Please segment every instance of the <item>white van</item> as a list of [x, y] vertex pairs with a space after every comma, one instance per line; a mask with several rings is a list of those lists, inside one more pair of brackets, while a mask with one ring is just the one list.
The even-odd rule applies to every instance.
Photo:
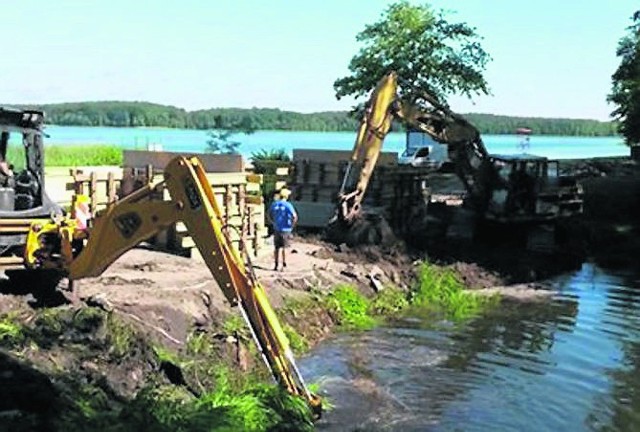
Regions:
[[414, 130], [408, 130], [406, 134], [406, 146], [405, 150], [399, 158], [399, 164], [403, 164], [415, 166], [432, 166], [438, 168], [444, 163], [449, 161], [447, 146], [436, 142], [427, 134], [423, 132]]

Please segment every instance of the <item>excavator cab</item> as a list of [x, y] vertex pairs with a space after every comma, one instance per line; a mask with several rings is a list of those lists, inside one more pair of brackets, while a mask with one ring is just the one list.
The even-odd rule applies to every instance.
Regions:
[[62, 215], [62, 209], [47, 196], [44, 186], [44, 167], [43, 134], [44, 112], [35, 110], [22, 110], [0, 107], [0, 270], [22, 267], [22, 258], [27, 233], [32, 222], [38, 219], [49, 219], [53, 215]]
[[560, 176], [558, 161], [548, 159], [544, 157], [524, 153], [512, 155], [490, 155], [489, 160], [494, 169], [494, 181], [487, 179], [484, 183], [492, 185], [488, 193], [487, 218], [495, 221], [526, 222], [538, 221], [580, 213], [582, 209], [582, 191], [575, 179]]

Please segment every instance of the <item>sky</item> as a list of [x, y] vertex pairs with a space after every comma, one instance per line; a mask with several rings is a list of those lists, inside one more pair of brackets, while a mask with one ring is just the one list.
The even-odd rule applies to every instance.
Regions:
[[[348, 63], [361, 47], [355, 37], [365, 26], [378, 20], [391, 1], [383, 0], [219, 0], [215, 1], [197, 0], [21, 0], [2, 4], [3, 61], [0, 65], [0, 100], [4, 103], [51, 103], [96, 100], [140, 100], [177, 106], [189, 110], [216, 107], [268, 107], [304, 112], [347, 110], [355, 103], [351, 98], [336, 100], [332, 82], [349, 74]], [[466, 21], [483, 37], [482, 45], [492, 58], [485, 73], [492, 95], [472, 98], [452, 97], [449, 101], [455, 111], [527, 116], [608, 119], [613, 108], [605, 101], [611, 87], [611, 76], [620, 62], [614, 53], [634, 11], [640, 8], [635, 0], [586, 1], [582, 0], [431, 0], [434, 9], [446, 9], [450, 21]]]

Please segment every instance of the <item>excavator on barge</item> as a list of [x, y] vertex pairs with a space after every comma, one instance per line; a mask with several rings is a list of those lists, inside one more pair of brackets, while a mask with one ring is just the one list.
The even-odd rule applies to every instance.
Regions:
[[464, 206], [473, 212], [475, 220], [499, 225], [508, 229], [525, 226], [534, 230], [542, 226], [554, 226], [559, 221], [583, 212], [583, 189], [573, 178], [560, 176], [558, 162], [543, 157], [526, 154], [512, 155], [493, 155], [488, 152], [476, 127], [430, 94], [424, 93], [421, 98], [410, 102], [399, 99], [396, 72], [391, 72], [381, 79], [371, 95], [361, 120], [351, 157], [348, 163], [339, 193], [335, 212], [328, 225], [328, 238], [336, 243], [348, 238], [354, 239], [354, 231], [363, 232], [362, 225], [368, 225], [367, 229], [376, 231], [374, 235], [359, 236], [366, 238], [374, 238], [384, 243], [390, 230], [385, 224], [382, 216], [362, 211], [362, 202], [382, 148], [383, 142], [394, 120], [398, 120], [413, 130], [423, 132], [437, 142], [446, 145], [449, 160], [448, 167], [453, 169], [466, 190]]
[[[222, 214], [201, 163], [197, 158], [176, 157], [165, 167], [163, 181], [147, 185], [109, 206], [93, 218], [87, 219], [82, 206], [88, 198], [79, 194], [74, 197], [71, 212], [66, 212], [49, 199], [44, 188], [43, 111], [0, 109], [0, 182], [0, 267], [10, 279], [34, 279], [67, 277], [70, 282], [100, 275], [119, 257], [140, 243], [180, 220], [185, 224], [213, 277], [231, 305], [239, 308], [249, 327], [259, 351], [277, 383], [290, 394], [303, 398], [316, 416], [321, 415], [322, 399], [309, 391], [296, 365], [290, 345], [262, 286], [255, 276], [248, 255], [239, 252], [228, 237]], [[5, 161], [11, 133], [21, 138], [25, 160], [13, 163], [24, 165], [19, 172]], [[171, 197], [167, 200], [156, 199], [165, 187]]]

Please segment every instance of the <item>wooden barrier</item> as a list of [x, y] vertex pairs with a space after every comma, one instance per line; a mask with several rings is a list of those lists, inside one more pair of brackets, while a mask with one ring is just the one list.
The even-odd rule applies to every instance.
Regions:
[[[222, 221], [231, 240], [240, 249], [246, 248], [249, 253], [255, 256], [264, 251], [264, 240], [266, 235], [264, 202], [261, 191], [263, 176], [241, 172], [214, 173], [208, 172], [207, 178], [213, 189], [217, 203], [222, 213]], [[90, 208], [93, 214], [102, 210], [141, 187], [150, 183], [162, 181], [162, 170], [149, 164], [141, 167], [132, 166], [109, 171], [99, 170], [95, 171], [77, 170], [69, 170], [70, 180], [65, 189], [73, 193], [84, 194], [90, 196]], [[182, 223], [178, 223], [155, 236], [150, 242], [157, 248], [186, 256], [198, 255], [195, 245]], [[168, 190], [161, 190], [158, 199], [169, 199]]]
[[[294, 150], [293, 169], [290, 178], [292, 193], [292, 201], [300, 213], [299, 225], [303, 227], [324, 227], [335, 210], [339, 192], [343, 181], [351, 154], [347, 151]], [[404, 229], [408, 224], [412, 209], [425, 200], [426, 179], [434, 170], [406, 165], [397, 165], [397, 153], [381, 153], [371, 178], [363, 202], [365, 207], [382, 211], [391, 225], [400, 230]]]

